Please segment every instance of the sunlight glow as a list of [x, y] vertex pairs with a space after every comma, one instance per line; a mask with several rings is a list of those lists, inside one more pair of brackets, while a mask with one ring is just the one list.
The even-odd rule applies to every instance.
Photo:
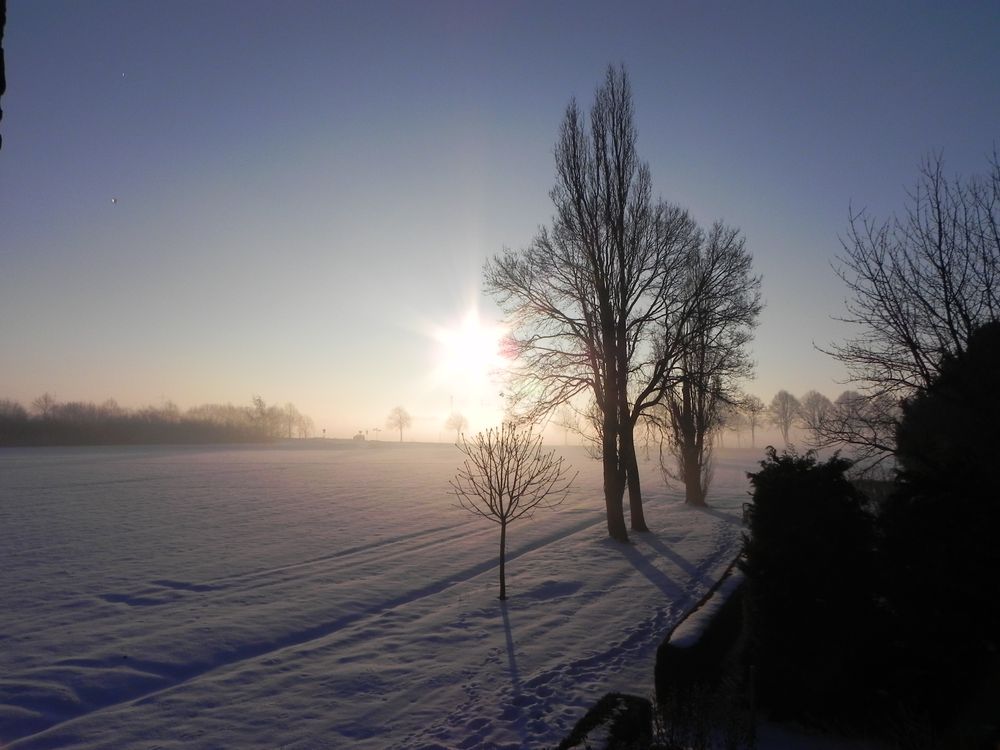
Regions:
[[436, 329], [432, 334], [438, 345], [436, 369], [434, 375], [435, 380], [459, 392], [469, 395], [495, 390], [500, 374], [510, 364], [501, 352], [501, 342], [506, 332], [502, 326], [481, 320], [478, 311], [473, 309], [455, 326]]

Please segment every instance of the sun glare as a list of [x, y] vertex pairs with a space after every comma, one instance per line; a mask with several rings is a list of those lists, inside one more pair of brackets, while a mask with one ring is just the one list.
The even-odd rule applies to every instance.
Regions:
[[502, 326], [482, 321], [474, 309], [466, 315], [458, 325], [438, 330], [434, 336], [438, 344], [438, 356], [437, 379], [453, 388], [467, 392], [493, 389], [498, 372], [504, 369], [508, 363], [501, 351], [501, 342], [505, 331]]

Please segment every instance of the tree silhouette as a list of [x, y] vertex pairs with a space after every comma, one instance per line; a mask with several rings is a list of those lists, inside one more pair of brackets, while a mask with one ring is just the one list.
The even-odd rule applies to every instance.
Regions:
[[834, 406], [826, 396], [812, 389], [801, 398], [799, 409], [799, 420], [804, 428], [814, 433], [827, 421]]
[[519, 252], [509, 250], [487, 262], [484, 271], [484, 286], [498, 301], [513, 323], [511, 348], [516, 355], [512, 403], [519, 416], [532, 422], [582, 394], [591, 396], [599, 412], [605, 500], [609, 536], [623, 541], [628, 539], [623, 507], [624, 489], [628, 486], [632, 529], [646, 531], [633, 430], [643, 412], [656, 406], [669, 383], [663, 378], [671, 360], [655, 355], [649, 340], [668, 312], [684, 300], [685, 255], [696, 238], [696, 227], [689, 215], [678, 207], [653, 200], [649, 168], [638, 159], [630, 84], [625, 69], [608, 68], [604, 83], [597, 90], [588, 122], [573, 100], [568, 106], [555, 148], [557, 181], [550, 194], [556, 210], [551, 229], [543, 227], [529, 248]]
[[506, 600], [505, 563], [507, 526], [518, 518], [529, 517], [539, 508], [552, 509], [563, 501], [575, 476], [567, 478], [562, 458], [557, 458], [554, 451], [542, 453], [542, 437], [529, 430], [519, 430], [514, 424], [509, 423], [477, 434], [471, 442], [465, 438], [457, 445], [465, 456], [463, 464], [450, 484], [461, 508], [500, 525], [499, 560], [500, 591], [499, 599]]
[[760, 426], [764, 413], [768, 410], [763, 401], [759, 397], [752, 395], [747, 395], [741, 400], [740, 404], [741, 408], [747, 419], [747, 423], [751, 431], [751, 445], [755, 448], [755, 437], [756, 429]]
[[780, 430], [785, 446], [789, 445], [789, 433], [800, 411], [800, 405], [795, 396], [785, 390], [780, 390], [773, 398], [768, 410], [771, 423]]
[[840, 441], [855, 445], [865, 457], [894, 452], [899, 401], [925, 391], [940, 373], [941, 364], [948, 356], [963, 357], [971, 335], [980, 325], [1000, 319], [1000, 157], [994, 151], [985, 176], [965, 180], [945, 178], [941, 155], [929, 157], [922, 164], [917, 184], [909, 192], [904, 214], [878, 223], [863, 212], [852, 213], [837, 272], [852, 294], [844, 320], [859, 329], [858, 335], [826, 351], [844, 364], [862, 396], [873, 403], [857, 411], [867, 417], [853, 429], [850, 423], [838, 418], [819, 434], [829, 442]]
[[386, 423], [387, 428], [393, 430], [398, 430], [399, 434], [399, 441], [402, 442], [403, 430], [410, 427], [412, 423], [412, 419], [408, 412], [401, 406], [396, 406], [390, 412], [387, 418]]
[[[47, 394], [33, 402], [33, 415], [15, 402], [0, 400], [0, 445], [96, 445], [105, 444], [224, 443], [269, 441], [284, 435], [284, 410], [268, 407], [258, 396], [252, 406], [206, 404], [183, 411], [173, 402], [167, 401], [159, 405], [130, 409], [121, 406], [112, 398], [99, 403], [77, 401], [60, 403]], [[310, 425], [312, 421], [303, 415], [298, 416]]]
[[748, 348], [761, 308], [760, 277], [752, 275], [752, 259], [738, 230], [717, 223], [688, 255], [688, 287], [691, 295], [690, 307], [678, 325], [669, 320], [663, 336], [679, 340], [678, 380], [664, 396], [670, 434], [670, 448], [676, 461], [676, 476], [684, 483], [686, 503], [698, 506], [705, 505], [711, 470], [712, 438], [722, 426], [722, 409], [739, 401], [738, 383], [753, 374], [753, 365]]
[[31, 407], [37, 415], [43, 419], [48, 419], [52, 414], [57, 404], [55, 397], [51, 393], [46, 392], [32, 401]]
[[724, 404], [721, 414], [721, 421], [723, 429], [733, 432], [736, 437], [738, 447], [742, 445], [742, 435], [744, 430], [748, 424], [748, 420], [742, 408], [741, 402]]
[[456, 431], [456, 442], [459, 440], [462, 433], [468, 426], [468, 421], [465, 416], [458, 412], [453, 412], [447, 419], [445, 423], [445, 427]]

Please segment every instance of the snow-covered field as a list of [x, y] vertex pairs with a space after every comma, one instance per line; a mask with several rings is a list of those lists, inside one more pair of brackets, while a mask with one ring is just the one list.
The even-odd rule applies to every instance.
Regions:
[[607, 540], [599, 466], [576, 447], [561, 449], [580, 476], [560, 509], [514, 523], [509, 534], [508, 602], [497, 597], [497, 527], [458, 508], [446, 491], [460, 459], [454, 445], [328, 442], [267, 447], [6, 449], [0, 452], [0, 746], [12, 748], [533, 748], [556, 744], [595, 699], [611, 689], [651, 695], [656, 646], [721, 573], [739, 550], [741, 504], [748, 499], [745, 470], [754, 469], [762, 451], [720, 451], [708, 511], [689, 510], [662, 482], [653, 462], [642, 464], [650, 534], [635, 534], [627, 547]]

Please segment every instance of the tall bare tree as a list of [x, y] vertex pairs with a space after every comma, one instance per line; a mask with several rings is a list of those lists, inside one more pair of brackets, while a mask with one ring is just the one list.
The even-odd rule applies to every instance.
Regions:
[[865, 394], [852, 390], [841, 392], [820, 421], [809, 426], [813, 443], [819, 447], [849, 444], [855, 448], [855, 458], [863, 469], [875, 465], [895, 452], [895, 433], [901, 411], [900, 401], [886, 394]]
[[564, 500], [575, 475], [567, 477], [563, 459], [556, 457], [554, 451], [543, 453], [541, 436], [533, 434], [531, 430], [519, 430], [514, 424], [508, 423], [475, 436], [471, 442], [464, 438], [458, 445], [465, 457], [462, 467], [449, 483], [462, 508], [498, 524], [500, 528], [500, 548], [499, 552], [500, 600], [506, 600], [505, 566], [507, 526], [513, 521], [530, 516], [539, 508], [553, 508]]
[[58, 404], [55, 398], [52, 394], [45, 392], [31, 402], [31, 408], [37, 415], [43, 419], [47, 419], [51, 417]]
[[941, 155], [926, 158], [915, 186], [910, 192], [903, 214], [880, 222], [862, 212], [852, 213], [837, 272], [852, 294], [844, 320], [857, 328], [857, 336], [833, 347], [827, 352], [844, 364], [862, 396], [869, 401], [865, 408], [854, 408], [854, 413], [865, 415], [854, 430], [847, 418], [852, 413], [841, 410], [817, 434], [821, 440], [852, 443], [870, 456], [894, 451], [896, 419], [900, 400], [925, 391], [938, 375], [946, 355], [962, 359], [971, 333], [983, 323], [998, 320], [1000, 305], [1000, 159], [994, 151], [986, 175], [965, 180], [946, 178]]
[[458, 412], [454, 412], [450, 414], [445, 423], [445, 427], [456, 431], [456, 443], [460, 440], [461, 435], [463, 431], [468, 428], [468, 421], [465, 416]]
[[722, 410], [739, 402], [739, 382], [753, 375], [753, 365], [748, 347], [762, 307], [760, 290], [761, 278], [752, 274], [752, 259], [738, 230], [716, 223], [697, 249], [691, 251], [688, 258], [689, 285], [692, 304], [677, 328], [683, 336], [678, 370], [679, 381], [666, 390], [665, 400], [671, 437], [670, 446], [677, 463], [676, 475], [685, 485], [686, 503], [704, 506], [711, 475], [712, 436], [722, 425]]
[[402, 442], [403, 430], [409, 428], [412, 423], [412, 419], [409, 413], [401, 406], [396, 406], [390, 412], [387, 418], [386, 423], [387, 428], [393, 430], [398, 430], [399, 434], [399, 441]]
[[740, 405], [751, 431], [751, 446], [755, 448], [755, 437], [756, 429], [762, 424], [762, 420], [767, 408], [763, 401], [759, 397], [752, 395], [746, 395], [741, 400]]
[[797, 398], [786, 390], [780, 390], [773, 398], [768, 410], [768, 415], [771, 423], [778, 428], [781, 433], [785, 446], [790, 444], [790, 431], [795, 422], [800, 410], [800, 404]]
[[694, 223], [684, 210], [652, 199], [649, 168], [638, 160], [630, 83], [624, 70], [609, 67], [603, 85], [597, 89], [588, 124], [574, 101], [568, 106], [555, 148], [557, 181], [550, 194], [556, 209], [551, 228], [543, 228], [529, 247], [519, 253], [508, 250], [485, 264], [484, 285], [506, 311], [513, 327], [512, 346], [519, 360], [514, 373], [513, 406], [522, 417], [533, 421], [584, 392], [591, 396], [600, 415], [600, 436], [608, 530], [613, 539], [628, 540], [622, 501], [626, 484], [629, 490], [631, 523], [634, 530], [646, 530], [633, 431], [642, 412], [657, 404], [667, 386], [663, 372], [672, 365], [671, 359], [655, 356], [649, 340], [672, 306], [680, 305], [677, 292], [684, 284], [684, 260], [697, 235]]
[[814, 390], [809, 390], [800, 400], [798, 417], [802, 427], [811, 432], [815, 431], [822, 425], [827, 422], [834, 407], [832, 402], [824, 395]]

